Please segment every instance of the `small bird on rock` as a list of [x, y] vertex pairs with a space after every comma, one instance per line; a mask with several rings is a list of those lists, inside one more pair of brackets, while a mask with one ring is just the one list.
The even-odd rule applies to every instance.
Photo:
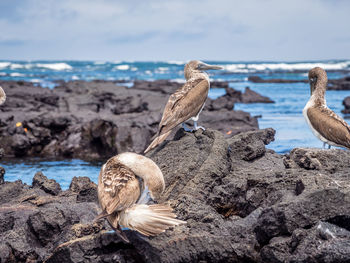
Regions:
[[[173, 128], [182, 123], [182, 125], [185, 131], [190, 131], [197, 130], [200, 128], [204, 130], [204, 128], [197, 125], [198, 118], [200, 113], [204, 107], [210, 87], [210, 83], [208, 75], [203, 71], [206, 70], [222, 69], [222, 67], [208, 64], [197, 60], [193, 60], [186, 64], [184, 70], [184, 74], [186, 79], [186, 83], [174, 93], [170, 97], [165, 107], [162, 118], [160, 122], [157, 134], [152, 142], [144, 152], [146, 153], [164, 141], [170, 134]], [[190, 120], [194, 121], [194, 129], [192, 130], [186, 127], [185, 122]]]

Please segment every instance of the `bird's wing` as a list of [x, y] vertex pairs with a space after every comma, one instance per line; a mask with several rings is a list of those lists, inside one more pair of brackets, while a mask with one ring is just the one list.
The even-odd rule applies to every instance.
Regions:
[[107, 162], [102, 168], [100, 173], [99, 180], [98, 191], [100, 204], [104, 212], [105, 210], [107, 214], [111, 214], [115, 212], [120, 211], [132, 206], [137, 201], [140, 196], [141, 192], [140, 185], [139, 181], [133, 172], [129, 168], [117, 161], [113, 157], [107, 161]]
[[312, 107], [307, 110], [307, 114], [312, 125], [322, 136], [328, 140], [333, 142], [339, 145], [343, 145], [345, 147], [350, 148], [350, 126], [340, 117], [327, 107]]
[[205, 102], [207, 98], [209, 89], [209, 84], [207, 80], [203, 79], [195, 79], [187, 82], [184, 86], [179, 89], [173, 94], [170, 97], [165, 107], [161, 121], [159, 125], [159, 135], [163, 134], [169, 131], [179, 124], [197, 115], [200, 110]]

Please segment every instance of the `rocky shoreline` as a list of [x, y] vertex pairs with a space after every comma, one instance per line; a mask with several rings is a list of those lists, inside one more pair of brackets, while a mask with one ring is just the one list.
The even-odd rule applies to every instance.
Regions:
[[[279, 79], [264, 79], [258, 76], [249, 76], [247, 81], [250, 81], [254, 83], [308, 83], [308, 81], [306, 77], [305, 80], [299, 80], [283, 79], [277, 78]], [[329, 79], [327, 89], [330, 90], [350, 90], [350, 77], [343, 77], [345, 78], [337, 79]]]
[[164, 174], [166, 189], [161, 201], [169, 200], [179, 218], [187, 221], [187, 225], [181, 225], [154, 238], [146, 238], [134, 232], [126, 231], [131, 244], [125, 244], [103, 223], [91, 223], [98, 212], [96, 192], [96, 185], [86, 177], [74, 178], [68, 190], [62, 191], [59, 184], [40, 173], [36, 174], [30, 187], [20, 181], [0, 183], [0, 262], [296, 262], [350, 262], [350, 183], [349, 178], [350, 152], [337, 149], [328, 150], [301, 148], [293, 149], [289, 155], [279, 155], [264, 146], [274, 140], [275, 131], [271, 129], [248, 131], [226, 138], [222, 132], [209, 129], [187, 134], [180, 128], [172, 139], [147, 155], [159, 165]]
[[[96, 159], [108, 157], [121, 152], [130, 151], [138, 153], [145, 149], [157, 129], [161, 116], [163, 108], [170, 94], [183, 84], [164, 80], [150, 82], [146, 81], [136, 81], [134, 87], [128, 88], [110, 81], [94, 81], [90, 82], [82, 81], [60, 82], [58, 86], [51, 90], [37, 86], [28, 82], [2, 81], [0, 84], [7, 94], [7, 102], [0, 107], [0, 148], [4, 148], [7, 157], [20, 157], [27, 156], [50, 157], [59, 156], [69, 158]], [[206, 106], [201, 115], [200, 122], [204, 127], [217, 129], [229, 137], [244, 131], [254, 130], [258, 129], [257, 118], [245, 112], [232, 110], [235, 102], [250, 103], [256, 102], [273, 103], [270, 99], [259, 94], [247, 88], [243, 93], [228, 87], [228, 82], [214, 82], [212, 87], [226, 89], [227, 94], [214, 100], [208, 99]]]

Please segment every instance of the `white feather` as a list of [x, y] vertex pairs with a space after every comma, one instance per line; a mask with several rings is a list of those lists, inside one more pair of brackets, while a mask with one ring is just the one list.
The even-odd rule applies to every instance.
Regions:
[[120, 224], [125, 227], [129, 227], [130, 229], [134, 229], [139, 227], [156, 221], [167, 226], [169, 226], [164, 228], [164, 230], [169, 227], [177, 225], [182, 224], [187, 222], [168, 216], [165, 216], [153, 209], [149, 206], [144, 204], [137, 204], [127, 209], [120, 214]]

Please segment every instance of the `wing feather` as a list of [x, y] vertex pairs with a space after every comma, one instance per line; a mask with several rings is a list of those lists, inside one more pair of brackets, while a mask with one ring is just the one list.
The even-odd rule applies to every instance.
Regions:
[[[340, 117], [327, 107], [312, 107], [307, 110], [307, 114], [312, 125], [324, 138], [338, 145], [350, 148], [350, 126]], [[331, 116], [331, 118], [328, 117]]]
[[206, 100], [208, 95], [209, 88], [209, 84], [207, 80], [203, 79], [198, 79], [191, 81], [189, 81], [181, 88], [172, 95], [171, 95], [167, 104], [164, 110], [163, 115], [161, 121], [159, 125], [159, 135], [163, 134], [171, 130], [182, 122], [186, 121], [192, 117], [196, 116], [202, 107]]
[[117, 161], [113, 158], [109, 159], [106, 164], [102, 167], [99, 178], [98, 191], [99, 199], [102, 210], [107, 212], [107, 214], [111, 214], [115, 212], [120, 211], [132, 206], [138, 199], [141, 193], [140, 185], [139, 181], [133, 172], [129, 168]]

